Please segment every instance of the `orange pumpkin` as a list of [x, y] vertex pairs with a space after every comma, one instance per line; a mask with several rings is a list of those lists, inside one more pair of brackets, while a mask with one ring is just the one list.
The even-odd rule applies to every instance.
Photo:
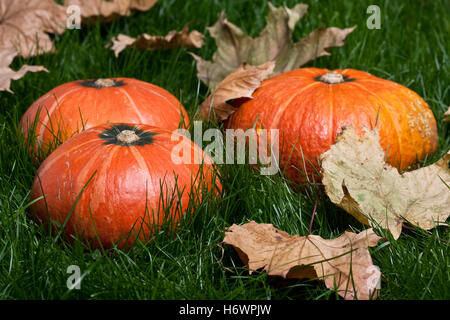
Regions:
[[350, 69], [330, 71], [326, 69], [310, 68], [300, 68], [265, 80], [253, 95], [253, 99], [243, 102], [225, 124], [226, 128], [246, 130], [253, 127], [279, 130], [280, 144], [280, 167], [291, 180], [302, 183], [308, 180], [320, 180], [318, 159], [321, 154], [329, 149], [344, 126], [352, 125], [361, 136], [363, 127], [371, 129], [376, 127], [379, 132], [382, 146], [387, 153], [387, 162], [403, 171], [437, 150], [438, 137], [435, 118], [427, 103], [413, 91], [397, 83], [379, 78], [365, 72]]
[[172, 94], [160, 87], [140, 80], [125, 78], [85, 80], [66, 83], [53, 89], [41, 97], [31, 105], [21, 119], [20, 125], [27, 137], [31, 129], [36, 137], [36, 142], [41, 145], [44, 151], [58, 145], [84, 129], [105, 123], [127, 122], [132, 123], [142, 123], [172, 130], [176, 130], [183, 121], [187, 125], [189, 121], [188, 115], [182, 105]]
[[[43, 199], [39, 200], [32, 205], [30, 211], [35, 220], [46, 223], [50, 221], [58, 228], [68, 219], [64, 229], [67, 235], [76, 235], [95, 246], [99, 245], [97, 238], [104, 247], [110, 247], [116, 242], [121, 247], [132, 244], [137, 238], [146, 239], [165, 222], [176, 223], [189, 205], [201, 203], [203, 192], [218, 191], [221, 187], [214, 174], [212, 160], [196, 145], [186, 137], [167, 130], [145, 125], [123, 124], [105, 124], [87, 130], [75, 136], [60, 146], [46, 158], [38, 170], [31, 189], [31, 199], [37, 199], [44, 195]], [[182, 155], [187, 162], [173, 161], [173, 155], [181, 150], [191, 154]], [[199, 164], [204, 159], [203, 165]], [[172, 200], [173, 205], [168, 204]]]

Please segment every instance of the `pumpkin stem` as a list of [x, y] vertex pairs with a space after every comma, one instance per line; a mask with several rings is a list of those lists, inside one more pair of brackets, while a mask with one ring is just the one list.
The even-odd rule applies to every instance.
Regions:
[[341, 74], [337, 72], [333, 71], [331, 71], [319, 77], [319, 80], [325, 83], [330, 84], [336, 84], [345, 82], [344, 76]]
[[129, 144], [139, 140], [139, 138], [135, 131], [129, 130], [123, 130], [116, 136], [117, 140], [123, 143], [127, 143]]
[[115, 81], [111, 79], [98, 79], [95, 81], [95, 85], [98, 87], [111, 87], [116, 85]]

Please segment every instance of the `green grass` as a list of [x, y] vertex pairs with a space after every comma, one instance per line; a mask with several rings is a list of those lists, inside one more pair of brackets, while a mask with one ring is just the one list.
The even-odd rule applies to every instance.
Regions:
[[[186, 49], [149, 52], [127, 49], [116, 59], [111, 51], [104, 48], [108, 40], [119, 32], [135, 36], [143, 32], [163, 35], [173, 29], [180, 29], [189, 21], [191, 28], [207, 34], [206, 28], [216, 21], [221, 10], [226, 10], [228, 19], [255, 37], [264, 26], [268, 9], [266, 1], [163, 0], [148, 12], [137, 13], [109, 24], [86, 27], [54, 36], [57, 52], [25, 60], [18, 58], [14, 61], [13, 68], [25, 63], [46, 66], [51, 72], [30, 74], [12, 84], [14, 95], [0, 91], [0, 299], [336, 299], [336, 294], [317, 281], [281, 281], [257, 272], [250, 276], [232, 248], [221, 244], [226, 226], [252, 220], [271, 224], [292, 234], [307, 235], [316, 196], [294, 193], [279, 176], [268, 177], [245, 165], [221, 165], [220, 170], [226, 196], [222, 199], [212, 199], [194, 210], [194, 216], [186, 219], [174, 238], [161, 231], [150, 244], [140, 243], [129, 251], [111, 250], [87, 250], [81, 242], [70, 244], [60, 240], [30, 219], [28, 212], [30, 185], [37, 169], [22, 146], [18, 128], [19, 119], [33, 101], [59, 84], [79, 79], [121, 76], [138, 78], [161, 86], [180, 98], [192, 117], [198, 105], [207, 95], [207, 88], [197, 80], [194, 61]], [[450, 63], [448, 54], [450, 41], [450, 4], [449, 0], [395, 1], [305, 0], [311, 7], [297, 27], [293, 36], [298, 40], [320, 25], [343, 27], [359, 26], [348, 38], [344, 47], [331, 49], [332, 55], [318, 59], [308, 65], [327, 68], [356, 68], [402, 84], [414, 90], [429, 103], [438, 122], [439, 149], [425, 164], [433, 163], [450, 149], [449, 125], [440, 120], [450, 101]], [[397, 242], [386, 235], [390, 242], [371, 249], [372, 258], [383, 274], [380, 299], [450, 299], [450, 261], [449, 228], [440, 227], [429, 232], [406, 229]], [[349, 228], [358, 231], [367, 228], [332, 204], [324, 194], [319, 194], [317, 213], [311, 231], [325, 238], [333, 238]], [[366, 29], [366, 8], [372, 4], [379, 5], [382, 13], [381, 30]], [[69, 265], [78, 265], [84, 277], [79, 290], [69, 291], [66, 286]], [[207, 35], [206, 46], [193, 52], [209, 59], [215, 50], [214, 41]], [[275, 5], [286, 4], [292, 7], [296, 1], [274, 1]]]

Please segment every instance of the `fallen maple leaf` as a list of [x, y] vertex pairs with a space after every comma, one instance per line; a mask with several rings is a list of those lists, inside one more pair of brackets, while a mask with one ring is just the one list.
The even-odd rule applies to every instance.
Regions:
[[67, 15], [64, 7], [57, 4], [52, 0], [0, 0], [0, 46], [1, 50], [16, 50], [18, 54], [25, 58], [32, 56], [54, 51], [54, 45], [48, 34], [49, 33], [61, 34], [65, 30]]
[[130, 9], [142, 11], [146, 11], [153, 7], [159, 0], [130, 0]]
[[42, 66], [36, 66], [22, 65], [19, 71], [13, 71], [9, 66], [18, 53], [15, 49], [8, 50], [0, 50], [0, 91], [7, 91], [13, 93], [10, 88], [11, 80], [17, 80], [21, 78], [28, 72], [33, 72], [44, 71], [48, 72], [48, 70]]
[[238, 253], [241, 259], [250, 268], [249, 272], [263, 268], [270, 276], [280, 276], [284, 278], [306, 278], [313, 279], [317, 278], [324, 281], [328, 289], [337, 290], [338, 294], [346, 299], [366, 299], [375, 298], [379, 292], [376, 288], [381, 275], [380, 271], [374, 266], [369, 252], [367, 248], [375, 246], [381, 238], [376, 235], [371, 228], [358, 234], [351, 232], [346, 232], [338, 238], [328, 240], [316, 235], [312, 235], [301, 237], [297, 235], [292, 236], [275, 228], [270, 224], [259, 224], [252, 221], [240, 226], [234, 224], [227, 229], [223, 242], [232, 245]]
[[355, 27], [343, 29], [335, 28], [319, 28], [311, 32], [307, 37], [296, 43], [292, 42], [292, 33], [297, 23], [306, 12], [308, 6], [304, 4], [298, 4], [291, 9], [284, 7], [275, 8], [269, 1], [269, 12], [266, 26], [257, 38], [252, 38], [244, 33], [241, 29], [228, 21], [223, 11], [219, 19], [208, 31], [215, 40], [218, 49], [213, 56], [212, 61], [207, 61], [196, 55], [191, 53], [197, 63], [198, 76], [208, 87], [213, 87], [233, 71], [245, 63], [252, 65], [260, 65], [270, 61], [276, 61], [273, 76], [299, 67], [320, 56], [329, 55], [326, 49], [337, 46], [342, 46], [345, 38]]
[[261, 82], [271, 74], [275, 66], [275, 62], [271, 61], [259, 66], [252, 66], [245, 64], [230, 74], [215, 87], [214, 91], [200, 106], [198, 112], [203, 119], [210, 120], [211, 116], [219, 120], [226, 120], [230, 115], [236, 111], [236, 108], [226, 102], [230, 100], [240, 98], [251, 98], [254, 91], [260, 86]]
[[363, 137], [359, 137], [352, 127], [347, 127], [338, 137], [336, 143], [326, 152], [321, 155], [321, 165], [325, 190], [331, 201], [341, 207], [364, 224], [381, 227], [390, 231], [395, 239], [399, 238], [403, 223], [407, 221], [419, 227], [427, 230], [439, 225], [443, 225], [450, 214], [450, 170], [448, 166], [450, 159], [450, 151], [435, 164], [402, 174], [385, 162], [385, 154], [379, 143], [380, 138], [377, 132], [366, 129]]
[[443, 119], [444, 121], [449, 122], [450, 122], [450, 105], [448, 109], [445, 113], [444, 112]]
[[139, 35], [137, 38], [133, 38], [126, 35], [121, 34], [111, 39], [110, 43], [106, 45], [114, 51], [116, 57], [118, 57], [119, 53], [125, 49], [126, 47], [134, 45], [138, 49], [151, 51], [161, 49], [171, 49], [183, 47], [190, 47], [201, 48], [203, 45], [203, 40], [204, 36], [199, 32], [195, 30], [189, 32], [188, 25], [185, 25], [183, 29], [178, 32], [174, 30], [170, 31], [166, 36], [154, 36], [146, 34]]
[[121, 16], [126, 16], [130, 15], [132, 10], [146, 11], [155, 5], [160, 0], [113, 0], [109, 1], [103, 0], [63, 0], [64, 5], [67, 7], [74, 5], [80, 7], [81, 13], [82, 23], [88, 23], [91, 19], [95, 21], [95, 20], [99, 19], [104, 22], [109, 22]]

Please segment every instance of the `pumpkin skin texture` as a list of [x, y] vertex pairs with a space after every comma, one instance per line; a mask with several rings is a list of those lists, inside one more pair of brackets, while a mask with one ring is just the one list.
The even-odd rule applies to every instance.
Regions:
[[350, 69], [330, 71], [326, 69], [310, 68], [300, 68], [263, 81], [260, 87], [253, 93], [253, 98], [242, 103], [237, 110], [225, 123], [225, 127], [231, 129], [248, 129], [253, 127], [279, 130], [280, 144], [279, 166], [289, 180], [302, 184], [309, 181], [320, 181], [320, 168], [318, 160], [321, 154], [328, 150], [335, 141], [343, 127], [352, 125], [360, 136], [364, 135], [363, 127], [370, 129], [378, 128], [381, 146], [387, 153], [387, 162], [401, 170], [405, 170], [436, 151], [438, 140], [436, 122], [431, 110], [425, 101], [413, 91], [397, 83], [379, 78], [365, 72]]
[[[167, 130], [146, 125], [124, 124], [105, 124], [87, 130], [75, 136], [61, 145], [45, 159], [38, 170], [31, 189], [31, 200], [45, 195], [45, 199], [38, 200], [30, 208], [31, 215], [35, 221], [46, 224], [50, 221], [58, 230], [73, 209], [64, 230], [69, 240], [75, 235], [94, 247], [110, 248], [115, 243], [121, 248], [130, 246], [138, 237], [144, 240], [149, 239], [153, 231], [158, 230], [162, 223], [169, 221], [171, 226], [176, 224], [189, 206], [200, 203], [205, 192], [215, 191], [217, 196], [222, 186], [213, 172], [213, 160], [196, 145], [186, 137]], [[199, 157], [204, 160], [202, 165], [192, 162], [176, 164], [170, 157], [176, 145], [191, 152], [190, 157]], [[166, 204], [172, 199], [175, 205], [171, 206]], [[180, 200], [182, 205], [176, 205]]]
[[36, 143], [41, 145], [42, 149], [46, 151], [51, 149], [83, 130], [105, 123], [142, 123], [172, 130], [176, 130], [182, 121], [188, 126], [189, 119], [185, 109], [175, 97], [163, 88], [143, 81], [127, 78], [116, 78], [112, 79], [82, 80], [63, 84], [51, 90], [33, 103], [21, 118], [20, 124], [26, 138], [33, 129], [36, 137]]

